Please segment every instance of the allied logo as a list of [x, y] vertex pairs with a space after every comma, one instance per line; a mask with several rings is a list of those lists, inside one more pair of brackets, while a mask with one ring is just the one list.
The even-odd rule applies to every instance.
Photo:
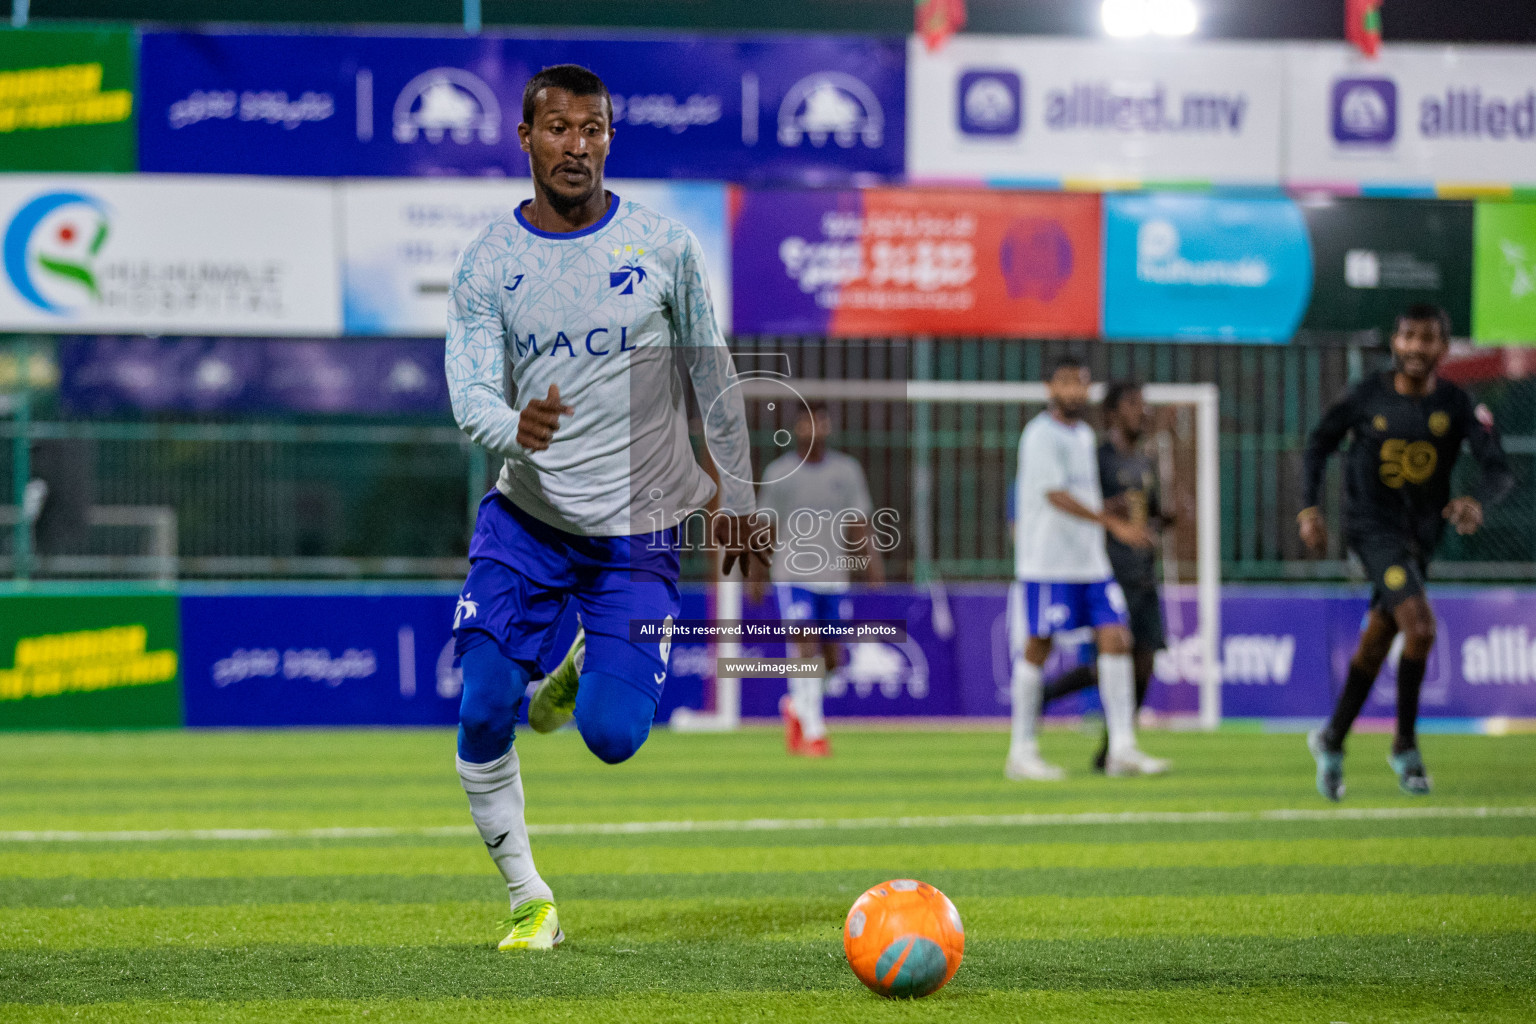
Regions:
[[643, 283], [647, 276], [647, 272], [637, 261], [645, 255], [645, 249], [626, 244], [621, 248], [616, 248], [611, 251], [611, 255], [624, 261], [619, 268], [609, 272], [610, 288], [618, 289], [620, 295], [632, 295], [636, 284]]
[[475, 75], [461, 68], [439, 67], [420, 74], [407, 83], [396, 100], [393, 112], [393, 136], [398, 143], [413, 143], [423, 138], [434, 145], [447, 138], [461, 145], [476, 141], [489, 145], [497, 144], [501, 136], [502, 113], [499, 102], [490, 87]]
[[2, 245], [4, 267], [11, 284], [26, 302], [43, 311], [63, 316], [102, 299], [95, 265], [111, 233], [110, 211], [102, 201], [88, 194], [64, 191], [45, 193], [31, 200], [17, 212], [6, 229]]
[[1429, 416], [1428, 423], [1429, 430], [1437, 437], [1444, 436], [1450, 427], [1450, 417], [1445, 411], [1436, 411]]
[[861, 142], [868, 148], [877, 148], [883, 144], [884, 112], [875, 94], [864, 82], [849, 74], [829, 71], [816, 73], [801, 79], [789, 90], [780, 106], [778, 117], [778, 141], [785, 147], [797, 147], [804, 141], [821, 148], [830, 140], [841, 148], [850, 148]]
[[1347, 145], [1386, 145], [1394, 142], [1397, 132], [1398, 96], [1396, 82], [1385, 78], [1347, 78], [1335, 82], [1332, 94], [1332, 133], [1336, 142]]
[[1386, 570], [1383, 577], [1384, 584], [1390, 590], [1401, 590], [1407, 582], [1407, 572], [1402, 566], [1393, 565]]
[[961, 74], [958, 85], [958, 124], [962, 134], [982, 136], [1012, 136], [1021, 132], [1023, 119], [1023, 84], [1020, 74], [1005, 70], [972, 70]]
[[1014, 221], [1005, 232], [999, 251], [999, 260], [1008, 297], [1015, 300], [1029, 298], [1048, 302], [1054, 300], [1071, 277], [1074, 267], [1074, 253], [1069, 237], [1059, 221], [1048, 218], [1028, 218]]

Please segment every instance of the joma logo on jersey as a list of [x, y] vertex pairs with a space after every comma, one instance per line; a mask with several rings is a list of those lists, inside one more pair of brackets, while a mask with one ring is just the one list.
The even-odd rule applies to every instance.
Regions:
[[619, 295], [633, 295], [634, 286], [645, 281], [648, 272], [638, 263], [638, 258], [645, 256], [645, 249], [626, 244], [622, 248], [617, 247], [610, 253], [615, 257], [625, 261], [618, 269], [610, 271], [610, 288], [619, 289]]
[[596, 357], [606, 356], [612, 353], [633, 351], [636, 347], [628, 345], [627, 326], [622, 326], [617, 329], [617, 346], [614, 345], [614, 331], [607, 328], [596, 328], [583, 332], [579, 330], [569, 332], [557, 331], [552, 338], [546, 331], [542, 343], [538, 335], [531, 333], [525, 336], [513, 332], [512, 339], [516, 355], [520, 358], [530, 354], [536, 356], [543, 354], [555, 356], [563, 349], [568, 356], [576, 358], [578, 348], [584, 348], [587, 354]]

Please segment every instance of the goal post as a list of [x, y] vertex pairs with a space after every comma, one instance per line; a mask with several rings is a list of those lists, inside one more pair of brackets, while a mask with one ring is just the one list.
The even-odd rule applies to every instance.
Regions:
[[[1183, 406], [1192, 412], [1194, 463], [1193, 479], [1196, 636], [1200, 727], [1211, 731], [1221, 723], [1220, 597], [1220, 523], [1219, 392], [1215, 384], [1142, 384], [1142, 393], [1149, 406]], [[916, 406], [1043, 406], [1047, 399], [1045, 383], [1032, 381], [896, 381], [795, 379], [778, 382], [757, 378], [738, 384], [748, 402], [782, 396], [786, 384], [806, 401], [904, 403]], [[740, 679], [715, 678], [712, 710], [677, 709], [670, 722], [679, 731], [729, 731], [740, 726]], [[714, 617], [723, 620], [740, 619], [743, 605], [742, 583], [732, 578], [714, 584]], [[739, 655], [738, 644], [717, 643], [717, 654], [724, 658]], [[913, 474], [914, 489], [932, 489], [931, 474]], [[933, 508], [931, 492], [913, 496], [913, 506]], [[1094, 402], [1102, 401], [1105, 385], [1096, 382], [1089, 395]]]

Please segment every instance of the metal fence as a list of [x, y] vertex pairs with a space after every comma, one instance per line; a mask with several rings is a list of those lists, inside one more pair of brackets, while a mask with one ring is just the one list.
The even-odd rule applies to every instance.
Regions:
[[[105, 421], [68, 415], [47, 393], [13, 389], [0, 396], [0, 480], [10, 484], [0, 512], [0, 575], [53, 577], [352, 578], [404, 577], [449, 578], [461, 575], [476, 504], [491, 480], [491, 460], [468, 443], [447, 418], [431, 423], [320, 421]], [[739, 338], [733, 343], [744, 371], [765, 357], [788, 365], [791, 377], [842, 380], [1030, 380], [1068, 347], [1087, 355], [1097, 380], [1131, 376], [1148, 382], [1217, 384], [1221, 394], [1222, 576], [1232, 580], [1344, 579], [1351, 571], [1338, 550], [1322, 561], [1305, 558], [1295, 533], [1301, 450], [1306, 431], [1350, 379], [1382, 365], [1380, 350], [1342, 347], [1024, 342], [991, 339], [843, 342], [796, 338]], [[865, 463], [876, 504], [898, 511], [904, 543], [886, 559], [891, 579], [985, 579], [1011, 576], [1006, 506], [1019, 433], [1032, 409], [928, 405], [887, 402], [833, 402], [839, 446]], [[1477, 538], [1448, 538], [1436, 568], [1437, 579], [1536, 580], [1536, 476], [1536, 381], [1499, 379], [1473, 388], [1500, 420], [1519, 484]], [[756, 460], [762, 464], [782, 450], [773, 439], [781, 414], [749, 409]], [[41, 516], [27, 527], [27, 486], [40, 479], [48, 485]], [[931, 474], [932, 503], [913, 503], [917, 472]], [[685, 558], [685, 571], [695, 579], [708, 571], [703, 555]], [[1328, 505], [1336, 520], [1340, 502], [1335, 468]]]

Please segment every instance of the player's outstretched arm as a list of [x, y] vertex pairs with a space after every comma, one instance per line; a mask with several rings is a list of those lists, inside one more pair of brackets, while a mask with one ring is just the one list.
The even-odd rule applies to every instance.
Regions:
[[1298, 516], [1298, 526], [1302, 540], [1311, 551], [1320, 555], [1327, 548], [1328, 532], [1320, 507], [1323, 479], [1328, 459], [1335, 453], [1353, 424], [1357, 409], [1353, 390], [1331, 405], [1318, 425], [1309, 433], [1303, 459], [1303, 510]]
[[504, 390], [505, 360], [504, 330], [500, 314], [494, 246], [489, 236], [496, 228], [495, 224], [466, 248], [454, 270], [447, 317], [445, 369], [456, 424], [476, 443], [503, 458], [519, 458], [525, 454], [518, 444], [519, 416], [510, 409]]

